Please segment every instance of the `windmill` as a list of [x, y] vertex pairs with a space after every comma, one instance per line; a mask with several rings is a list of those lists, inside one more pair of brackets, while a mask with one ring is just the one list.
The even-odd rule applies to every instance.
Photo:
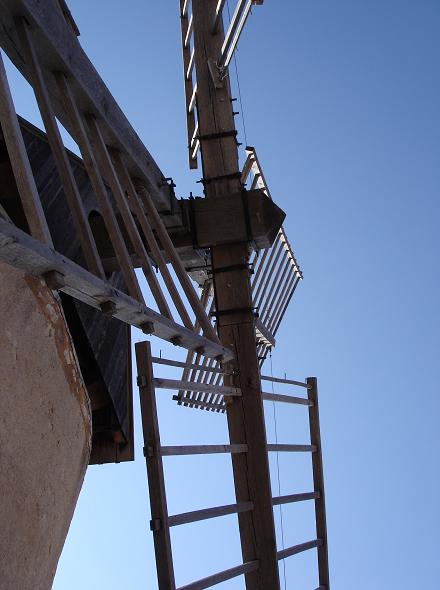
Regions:
[[[279, 589], [278, 561], [308, 549], [317, 548], [320, 589], [329, 588], [325, 510], [316, 379], [296, 381], [260, 375], [260, 369], [302, 275], [283, 227], [284, 213], [272, 200], [255, 148], [246, 147], [244, 167], [240, 168], [228, 67], [252, 6], [263, 2], [238, 0], [228, 27], [223, 25], [224, 0], [180, 0], [189, 167], [194, 170], [201, 159], [203, 196], [176, 201], [172, 179], [165, 177], [128, 122], [76, 40], [78, 30], [64, 1], [3, 0], [0, 6], [3, 27], [0, 37], [1, 47], [32, 86], [45, 128], [44, 137], [16, 116], [4, 67], [0, 64], [0, 119], [14, 197], [3, 199], [0, 220], [0, 260], [41, 281], [58, 296], [94, 411], [92, 462], [114, 462], [133, 459], [128, 324], [189, 351], [185, 362], [153, 357], [147, 340], [136, 345], [137, 383], [139, 387], [159, 588], [176, 589], [169, 527], [236, 512], [244, 563], [185, 586], [185, 590], [198, 590], [244, 574], [247, 589]], [[236, 504], [176, 515], [168, 515], [162, 460], [164, 455], [230, 453], [235, 486]], [[229, 433], [229, 444], [170, 447], [161, 446], [154, 392], [162, 388], [176, 391], [177, 404], [226, 414]], [[263, 399], [308, 407], [311, 444], [268, 445], [266, 440]], [[272, 498], [267, 452], [311, 452], [315, 490]], [[276, 546], [273, 505], [309, 500], [315, 503], [317, 538], [280, 551]], [[31, 147], [42, 140], [57, 184], [56, 198], [43, 190], [42, 167]], [[306, 390], [307, 397], [273, 394], [262, 391], [261, 381], [280, 382]], [[57, 121], [65, 127], [78, 145], [81, 155], [79, 162], [64, 149]], [[157, 364], [183, 368], [180, 380], [163, 379], [155, 373]], [[150, 292], [148, 301], [134, 272], [135, 267], [141, 268]], [[85, 175], [80, 191], [77, 177]], [[200, 286], [200, 298], [193, 281]]]

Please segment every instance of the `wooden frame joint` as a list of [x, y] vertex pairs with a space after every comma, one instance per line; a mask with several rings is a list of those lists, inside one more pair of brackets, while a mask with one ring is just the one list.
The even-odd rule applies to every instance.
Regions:
[[65, 278], [63, 274], [55, 270], [51, 270], [43, 274], [42, 277], [46, 284], [51, 290], [56, 291], [60, 290], [66, 286]]

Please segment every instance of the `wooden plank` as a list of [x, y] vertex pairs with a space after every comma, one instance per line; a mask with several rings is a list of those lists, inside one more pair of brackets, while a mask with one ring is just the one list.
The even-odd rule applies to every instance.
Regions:
[[52, 240], [41, 203], [17, 118], [2, 58], [0, 54], [0, 118], [2, 130], [18, 191], [31, 234], [37, 239], [52, 246]]
[[318, 396], [317, 379], [314, 377], [308, 377], [307, 382], [310, 387], [308, 390], [308, 396], [313, 405], [309, 409], [309, 418], [311, 443], [317, 447], [317, 451], [312, 456], [312, 462], [314, 486], [314, 490], [320, 493], [320, 497], [315, 500], [315, 511], [317, 536], [322, 539], [322, 544], [318, 550], [318, 559], [319, 583], [330, 590], [327, 534], [326, 516], [322, 452], [319, 417]]
[[153, 454], [146, 460], [153, 535], [156, 559], [158, 583], [161, 590], [175, 590], [175, 584], [170, 535], [168, 525], [168, 513], [162, 459], [160, 452], [160, 435], [157, 414], [150, 344], [146, 342], [138, 342], [135, 346], [142, 422], [144, 445], [153, 449]]
[[267, 452], [308, 452], [315, 453], [317, 449], [316, 445], [311, 445], [289, 444], [267, 444]]
[[138, 191], [147, 213], [153, 226], [156, 231], [166, 253], [171, 263], [187, 299], [196, 317], [199, 322], [205, 336], [215, 342], [219, 342], [218, 337], [203, 307], [191, 281], [176, 251], [169, 235], [165, 228], [159, 215], [150, 197], [145, 188], [141, 186]]
[[193, 407], [200, 409], [204, 409], [219, 412], [225, 412], [225, 404], [221, 399], [220, 401], [211, 403], [208, 401], [201, 400], [197, 401], [192, 397], [188, 397], [184, 396], [180, 397], [178, 396], [173, 397], [179, 404], [183, 404], [186, 408], [188, 406], [192, 408]]
[[[247, 266], [249, 249], [247, 243], [236, 244], [215, 246], [211, 250], [216, 306], [218, 315], [217, 328], [222, 342], [232, 347], [235, 353], [235, 360], [228, 369], [236, 369], [236, 375], [225, 378], [225, 384], [240, 387], [243, 394], [226, 405], [230, 442], [248, 444], [248, 453], [232, 455], [236, 501], [253, 501], [254, 511], [238, 514], [243, 562], [259, 562], [259, 570], [245, 573], [246, 590], [280, 590], [278, 563], [276, 557], [276, 542], [263, 406], [256, 348], [254, 317], [252, 311], [252, 301]], [[197, 108], [200, 136], [207, 136], [235, 129], [229, 81], [226, 77], [221, 88], [216, 88], [212, 81], [208, 60], [219, 57], [224, 36], [223, 26], [220, 21], [218, 34], [212, 35], [212, 24], [218, 0], [192, 0], [194, 24], [194, 41], [197, 78]], [[236, 138], [230, 135], [202, 142], [203, 170], [205, 184], [204, 188], [207, 199], [233, 194], [239, 195], [242, 187]], [[243, 264], [243, 270], [226, 270], [215, 274], [216, 269], [236, 267]]]
[[161, 447], [161, 452], [162, 456], [187, 455], [206, 454], [233, 453], [245, 453], [249, 450], [246, 444], [234, 444], [232, 445], [220, 445], [176, 446], [165, 446]]
[[196, 382], [186, 382], [179, 380], [160, 378], [155, 378], [154, 382], [156, 388], [177, 390], [194, 391], [198, 392], [203, 391], [218, 393], [225, 396], [241, 396], [241, 392], [240, 388], [228, 386], [214, 386], [214, 385]]
[[215, 12], [212, 27], [212, 33], [215, 34], [218, 32], [220, 22], [222, 18], [222, 14], [224, 6], [225, 6], [226, 0], [218, 0], [217, 5], [215, 9]]
[[168, 517], [168, 525], [169, 527], [192, 523], [193, 522], [219, 517], [232, 514], [236, 514], [253, 510], [253, 502], [242, 502], [240, 503], [227, 505], [204, 509], [173, 515]]
[[155, 335], [170, 342], [175, 342], [175, 338], [179, 336], [179, 345], [190, 350], [204, 348], [204, 354], [209, 357], [223, 356], [226, 361], [234, 357], [230, 350], [207, 339], [179, 325], [137, 301], [98, 277], [29, 235], [7, 221], [0, 219], [0, 259], [32, 276], [41, 277], [50, 272], [55, 271], [63, 277], [63, 284], [59, 285], [60, 290], [99, 310], [102, 303], [112, 302], [115, 307], [112, 316], [140, 329], [146, 324], [150, 324]]
[[266, 381], [285, 384], [289, 384], [301, 387], [307, 388], [310, 387], [306, 384], [308, 383], [298, 381], [280, 378], [263, 375], [260, 376], [261, 380]]
[[311, 549], [316, 548], [320, 548], [322, 545], [322, 539], [318, 539], [311, 541], [307, 542], [293, 546], [277, 552], [278, 560], [284, 559], [288, 557], [305, 551]]
[[310, 492], [308, 493], [300, 493], [275, 497], [273, 499], [273, 505], [280, 505], [288, 503], [293, 503], [302, 501], [313, 500], [317, 499], [320, 495], [319, 492]]
[[105, 185], [99, 172], [95, 156], [86, 129], [84, 119], [77, 106], [71, 89], [71, 85], [63, 73], [58, 73], [56, 77], [59, 85], [65, 110], [71, 122], [89, 179], [96, 197], [112, 244], [126, 285], [130, 296], [142, 302], [142, 294], [132, 266], [132, 262], [109, 199]]
[[259, 564], [258, 559], [235, 567], [207, 577], [200, 580], [178, 588], [178, 590], [203, 590], [243, 574], [247, 574], [251, 572], [256, 572], [259, 568]]
[[262, 396], [263, 400], [281, 402], [283, 403], [294, 404], [310, 406], [312, 402], [308, 399], [279, 394], [274, 394], [267, 392], [262, 392]]
[[76, 229], [83, 254], [89, 270], [98, 276], [105, 277], [104, 272], [97, 248], [83, 206], [57, 124], [46, 85], [27, 23], [23, 18], [16, 18], [15, 21], [17, 30], [20, 36], [21, 46], [28, 67], [30, 71], [33, 88], [55, 162]]
[[[156, 357], [153, 357], [153, 364], [160, 364], [164, 365], [190, 369], [196, 370], [203, 369], [203, 366], [198, 364], [194, 364], [168, 359]], [[223, 369], [215, 367], [210, 367], [209, 371], [214, 373], [225, 374], [225, 372]]]

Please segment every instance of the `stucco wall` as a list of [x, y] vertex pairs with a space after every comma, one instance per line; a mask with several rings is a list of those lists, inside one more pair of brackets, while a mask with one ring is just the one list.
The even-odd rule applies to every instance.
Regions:
[[89, 403], [62, 314], [55, 297], [42, 281], [25, 276], [11, 267], [0, 262], [0, 573], [0, 587], [9, 590], [50, 590], [53, 578], [87, 466], [90, 451], [91, 427]]

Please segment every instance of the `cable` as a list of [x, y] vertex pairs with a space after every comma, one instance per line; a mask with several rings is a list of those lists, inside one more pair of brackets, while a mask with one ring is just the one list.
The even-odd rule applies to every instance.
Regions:
[[[279, 507], [280, 517], [281, 533], [282, 549], [285, 550], [284, 534], [283, 515], [282, 506], [280, 503]], [[277, 474], [278, 488], [278, 495], [281, 496], [280, 472], [279, 459], [279, 453], [277, 450], [276, 455]], [[275, 433], [275, 442], [278, 446], [278, 437], [276, 416], [276, 412], [275, 401], [272, 402], [273, 408], [273, 413]], [[285, 559], [282, 560], [283, 566], [284, 586], [284, 590], [287, 590], [286, 571], [286, 564]], [[270, 359], [270, 368], [271, 374], [272, 380], [273, 378], [273, 374], [272, 351], [270, 347], [269, 351]], [[272, 394], [274, 394], [274, 389], [273, 380], [271, 382]]]
[[[246, 146], [248, 145], [247, 135], [246, 130], [243, 105], [238, 70], [237, 61], [235, 51], [233, 56], [236, 76], [237, 82], [237, 86], [239, 98], [241, 116], [243, 128], [244, 135]], [[229, 0], [227, 0], [227, 5], [229, 21], [231, 20], [230, 11]], [[238, 50], [238, 45], [235, 49]]]

